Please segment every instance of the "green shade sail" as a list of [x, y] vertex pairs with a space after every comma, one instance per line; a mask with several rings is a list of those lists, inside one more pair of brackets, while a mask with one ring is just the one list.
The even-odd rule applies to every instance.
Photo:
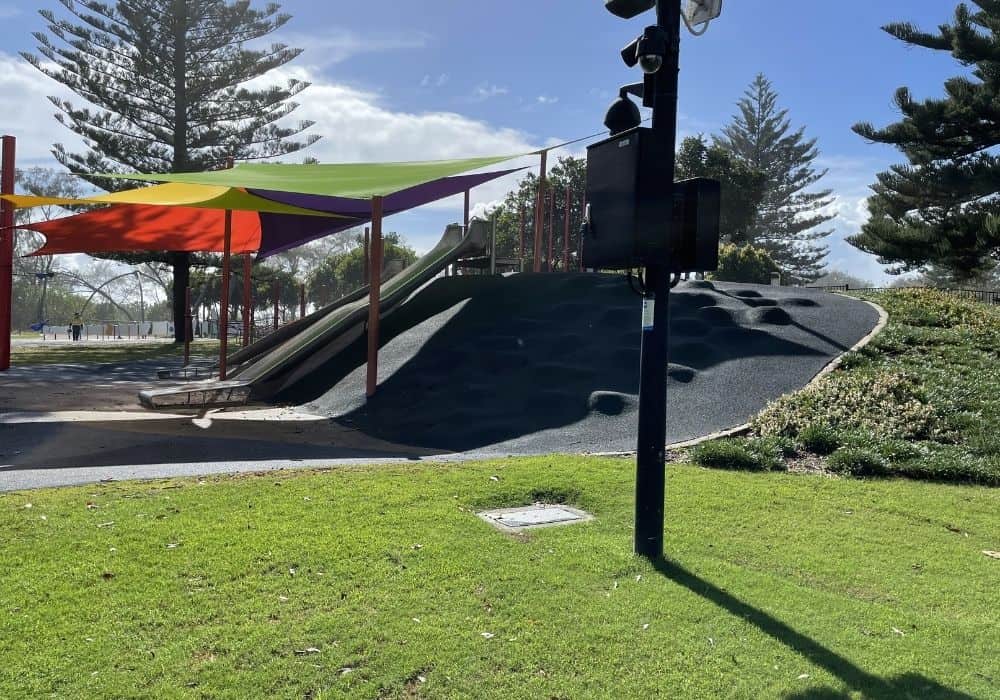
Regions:
[[388, 195], [432, 181], [507, 161], [528, 154], [516, 154], [453, 160], [382, 163], [328, 164], [240, 164], [231, 169], [194, 173], [164, 174], [110, 174], [106, 176], [134, 180], [202, 185], [361, 199]]

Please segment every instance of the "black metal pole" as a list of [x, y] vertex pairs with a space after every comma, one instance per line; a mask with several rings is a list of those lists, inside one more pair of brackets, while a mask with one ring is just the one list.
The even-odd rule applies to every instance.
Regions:
[[[640, 366], [634, 552], [650, 559], [662, 558], [663, 546], [665, 480], [666, 406], [667, 365], [668, 361], [670, 275], [665, 261], [661, 264], [649, 264], [646, 268], [643, 327]], [[664, 153], [666, 159], [663, 197], [672, 198], [676, 133], [680, 31], [680, 0], [657, 0], [657, 23], [667, 34], [667, 52], [662, 66], [652, 81], [654, 87], [652, 129], [662, 133], [669, 147]], [[648, 313], [649, 304], [653, 305], [652, 314]]]

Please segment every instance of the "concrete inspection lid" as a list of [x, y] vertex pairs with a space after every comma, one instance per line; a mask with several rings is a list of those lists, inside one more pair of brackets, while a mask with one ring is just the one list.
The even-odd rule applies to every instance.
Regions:
[[533, 505], [515, 508], [497, 509], [478, 513], [479, 517], [502, 529], [522, 529], [571, 524], [591, 520], [593, 516], [581, 510], [569, 506], [538, 503]]

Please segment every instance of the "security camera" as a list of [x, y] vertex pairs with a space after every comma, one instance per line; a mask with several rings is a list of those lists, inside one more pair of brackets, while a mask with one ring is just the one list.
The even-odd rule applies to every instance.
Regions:
[[627, 66], [632, 67], [638, 64], [645, 74], [653, 74], [660, 70], [664, 62], [664, 58], [667, 52], [667, 41], [666, 36], [662, 28], [655, 26], [650, 26], [645, 29], [643, 34], [623, 49], [621, 55]]

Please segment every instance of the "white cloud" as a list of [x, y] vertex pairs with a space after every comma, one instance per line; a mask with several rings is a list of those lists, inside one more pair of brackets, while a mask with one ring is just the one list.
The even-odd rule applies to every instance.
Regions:
[[437, 87], [442, 87], [448, 83], [450, 77], [447, 73], [442, 73], [435, 77], [429, 74], [426, 74], [421, 81], [420, 85], [424, 88]]
[[20, 8], [5, 3], [0, 5], [0, 19], [10, 19], [18, 16], [22, 14]]
[[473, 100], [478, 101], [484, 101], [496, 97], [507, 95], [510, 92], [508, 88], [492, 84], [483, 83], [477, 86], [473, 92]]
[[559, 101], [559, 97], [551, 96], [541, 95], [537, 97], [537, 103], [544, 105], [549, 105], [557, 103]]
[[17, 137], [17, 158], [19, 165], [54, 164], [50, 153], [53, 143], [62, 143], [71, 149], [82, 148], [82, 141], [67, 128], [59, 124], [52, 116], [57, 110], [46, 97], [50, 95], [74, 100], [78, 105], [80, 101], [68, 89], [46, 77], [36, 69], [21, 59], [0, 52], [0, 111], [4, 116], [4, 123], [7, 133]]
[[276, 41], [286, 44], [291, 47], [305, 49], [300, 60], [303, 64], [319, 68], [329, 67], [360, 55], [393, 51], [424, 49], [431, 41], [430, 35], [423, 33], [388, 35], [362, 35], [343, 28], [324, 29], [322, 34], [311, 34], [289, 33], [267, 38], [267, 46]]

